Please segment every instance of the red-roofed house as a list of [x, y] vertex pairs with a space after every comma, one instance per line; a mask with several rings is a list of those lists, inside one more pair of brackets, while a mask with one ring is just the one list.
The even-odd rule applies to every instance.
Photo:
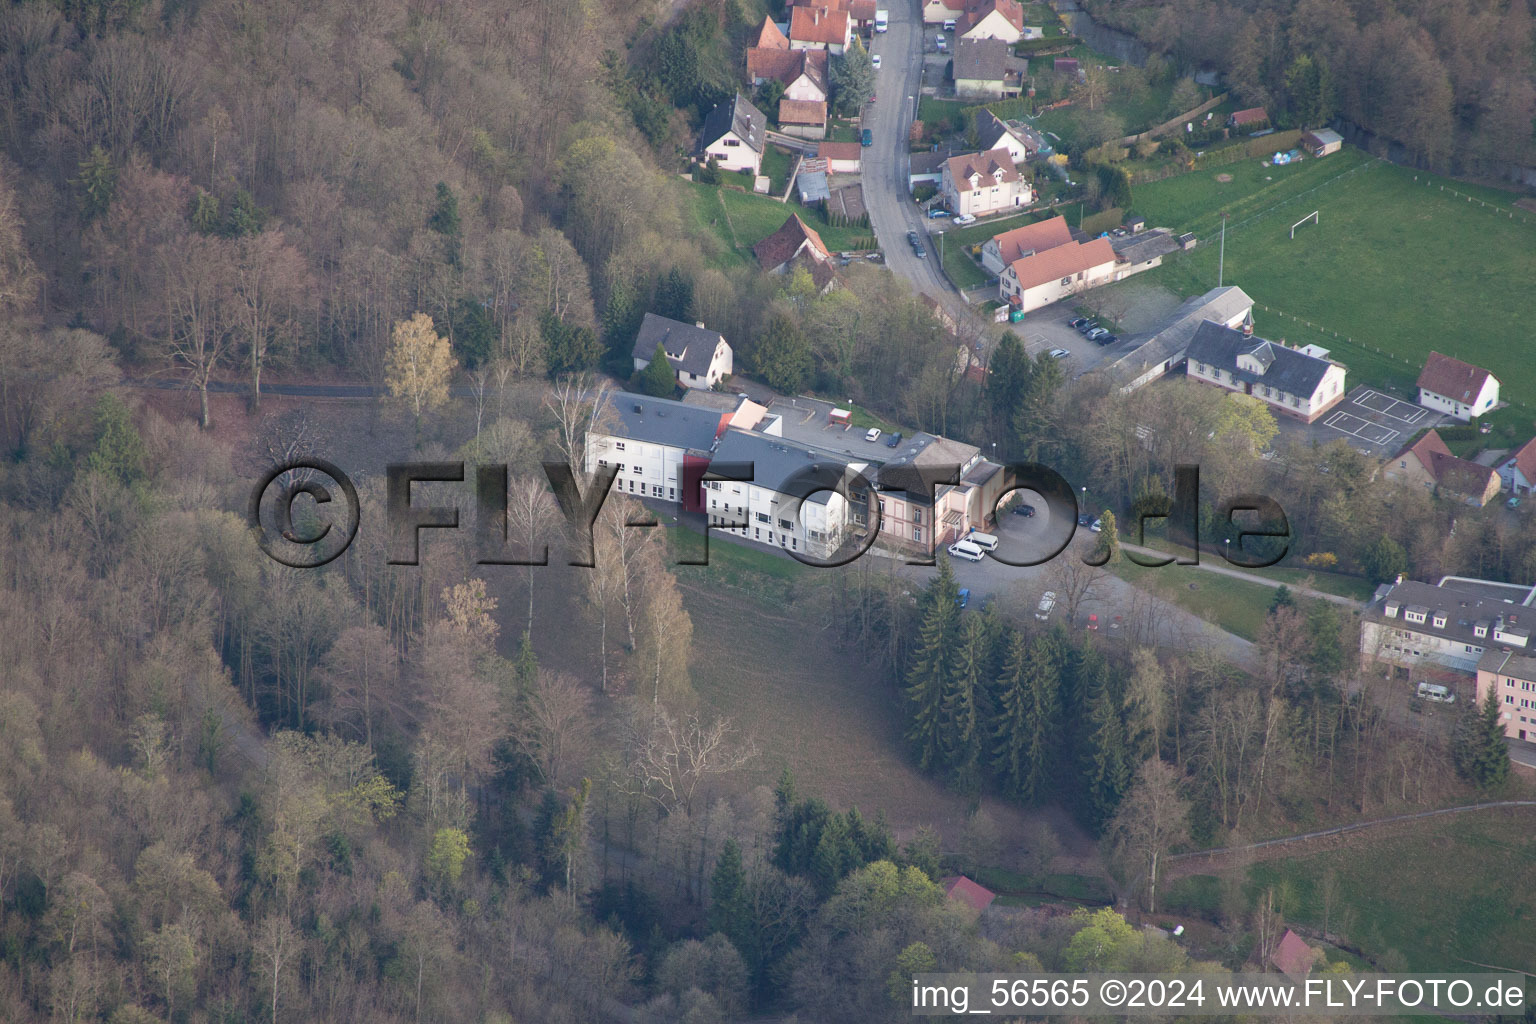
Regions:
[[1419, 390], [1419, 404], [1424, 408], [1444, 413], [1462, 421], [1471, 420], [1491, 410], [1498, 403], [1500, 382], [1489, 371], [1436, 352], [1431, 352], [1417, 383]]
[[948, 209], [959, 215], [983, 216], [1026, 206], [1035, 200], [1029, 179], [1017, 171], [1013, 158], [1006, 149], [996, 149], [983, 153], [967, 154], [950, 158], [943, 166], [940, 189]]
[[1025, 256], [1006, 266], [999, 278], [1000, 296], [1016, 309], [1028, 312], [1113, 280], [1116, 263], [1116, 255], [1108, 239], [1100, 237], [1085, 243], [1071, 242]]
[[1532, 439], [1515, 452], [1516, 453], [1498, 467], [1503, 487], [1517, 495], [1526, 495], [1536, 488], [1536, 439]]
[[842, 54], [851, 41], [853, 24], [849, 12], [845, 10], [836, 10], [824, 5], [812, 6], [798, 6], [790, 9], [790, 30], [788, 34], [791, 48], [798, 50], [816, 49], [825, 50], [834, 55]]
[[984, 887], [964, 876], [951, 876], [941, 879], [940, 884], [949, 899], [964, 904], [978, 914], [984, 911], [996, 899], [996, 895]]
[[755, 87], [769, 80], [777, 80], [785, 85], [784, 98], [803, 101], [824, 102], [828, 99], [828, 53], [824, 50], [792, 50], [767, 47], [755, 47], [747, 49], [747, 72]]
[[834, 174], [860, 174], [863, 148], [859, 142], [820, 142], [817, 151], [817, 158], [827, 161], [827, 170]]
[[830, 262], [830, 254], [817, 233], [803, 222], [797, 215], [791, 214], [781, 227], [755, 245], [753, 251], [763, 270], [772, 273], [785, 271], [792, 260], [801, 255], [818, 264]]
[[922, 11], [923, 23], [928, 24], [940, 24], [947, 21], [954, 20], [958, 21], [965, 13], [966, 7], [965, 0], [924, 0]]
[[1018, 42], [1024, 33], [1024, 22], [1022, 5], [1016, 0], [981, 0], [970, 5], [965, 15], [958, 20], [956, 30], [957, 38], [970, 40], [999, 39], [1011, 45]]
[[827, 106], [825, 102], [798, 100], [786, 98], [781, 100], [778, 111], [778, 122], [781, 130], [786, 134], [808, 139], [821, 139], [826, 135]]
[[1417, 441], [1397, 453], [1386, 463], [1383, 474], [1387, 479], [1419, 484], [1427, 489], [1435, 490], [1443, 497], [1481, 507], [1499, 493], [1502, 485], [1499, 473], [1492, 468], [1454, 456], [1436, 431], [1430, 430]]
[[1294, 932], [1287, 929], [1270, 957], [1270, 965], [1295, 980], [1299, 981], [1306, 978], [1316, 964], [1318, 953]]
[[790, 46], [789, 40], [773, 21], [771, 17], [765, 17], [765, 21], [759, 31], [759, 35], [754, 45], [759, 48], [770, 48], [782, 50], [788, 50]]
[[995, 236], [982, 245], [982, 264], [993, 274], [1000, 274], [1010, 264], [1028, 255], [1072, 242], [1071, 234], [1064, 217], [1057, 216], [1036, 223], [1015, 228]]
[[1230, 116], [1229, 123], [1233, 129], [1255, 129], [1269, 123], [1269, 115], [1264, 107], [1256, 107], [1237, 111]]

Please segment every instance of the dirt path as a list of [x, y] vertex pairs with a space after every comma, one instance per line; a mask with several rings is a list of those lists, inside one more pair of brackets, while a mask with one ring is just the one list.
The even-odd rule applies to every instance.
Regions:
[[1162, 880], [1166, 881], [1197, 873], [1214, 866], [1218, 862], [1240, 853], [1258, 853], [1263, 860], [1262, 852], [1307, 842], [1313, 842], [1375, 827], [1467, 812], [1503, 808], [1525, 808], [1536, 807], [1536, 800], [1512, 800], [1472, 804], [1397, 815], [1248, 844], [1170, 855], [1163, 862], [1169, 866]]

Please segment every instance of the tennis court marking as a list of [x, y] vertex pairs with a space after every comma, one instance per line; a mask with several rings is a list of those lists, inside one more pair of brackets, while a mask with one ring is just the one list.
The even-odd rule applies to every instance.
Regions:
[[1385, 446], [1399, 435], [1399, 431], [1391, 429], [1346, 412], [1336, 412], [1324, 421], [1324, 425], [1375, 444]]
[[[1396, 399], [1384, 394], [1368, 389], [1351, 400], [1361, 406], [1379, 414], [1384, 415], [1407, 424], [1413, 424], [1423, 418], [1427, 410]], [[1411, 411], [1406, 416], [1397, 410], [1398, 405]], [[1379, 405], [1376, 400], [1387, 404]]]

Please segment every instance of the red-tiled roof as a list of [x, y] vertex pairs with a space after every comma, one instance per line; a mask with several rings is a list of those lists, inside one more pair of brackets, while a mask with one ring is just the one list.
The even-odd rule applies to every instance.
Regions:
[[1288, 928], [1270, 958], [1271, 964], [1283, 973], [1294, 978], [1304, 978], [1309, 974], [1315, 962], [1316, 953], [1302, 938]]
[[753, 79], [775, 79], [788, 86], [805, 74], [824, 94], [827, 86], [827, 73], [828, 53], [823, 50], [793, 50], [758, 47], [749, 47], [746, 54], [748, 75]]
[[998, 244], [1000, 257], [1003, 264], [1010, 264], [1023, 257], [1025, 253], [1045, 251], [1072, 242], [1071, 234], [1064, 217], [1057, 216], [1047, 220], [1009, 230], [994, 237], [993, 241]]
[[769, 48], [785, 50], [789, 50], [789, 40], [773, 21], [771, 17], [766, 17], [754, 46], [764, 48]]
[[1528, 483], [1536, 480], [1536, 437], [1520, 448], [1513, 457], [1506, 461], [1506, 465], [1512, 464], [1524, 477]]
[[849, 34], [849, 15], [847, 11], [832, 10], [824, 6], [809, 7], [793, 7], [791, 11], [789, 38], [795, 42], [820, 43], [840, 46], [846, 44]]
[[995, 10], [1003, 16], [1005, 20], [1017, 30], [1022, 32], [1024, 23], [1022, 5], [1016, 0], [981, 0], [981, 2], [972, 4], [957, 25], [957, 35], [962, 36], [978, 24]]
[[965, 876], [951, 876], [941, 879], [940, 885], [950, 899], [966, 904], [978, 913], [985, 910], [996, 897], [994, 893]]
[[959, 187], [959, 182], [971, 180], [973, 174], [977, 179], [976, 184], [965, 187], [972, 189], [977, 189], [1017, 180], [1019, 176], [1010, 153], [1005, 149], [996, 149], [983, 153], [966, 154], [950, 158], [947, 163], [952, 181]]
[[829, 259], [828, 250], [816, 232], [810, 228], [795, 214], [791, 214], [781, 227], [755, 245], [753, 251], [763, 269], [773, 270], [781, 266], [798, 252], [803, 242], [809, 239], [819, 261]]
[[822, 142], [818, 145], [817, 158], [839, 161], [857, 160], [861, 161], [863, 148], [859, 142]]
[[1237, 111], [1231, 117], [1232, 123], [1236, 126], [1241, 126], [1269, 121], [1269, 117], [1264, 107], [1256, 107]]
[[1470, 405], [1481, 391], [1491, 374], [1487, 370], [1432, 351], [1417, 382], [1418, 387], [1457, 402]]
[[1020, 290], [1028, 289], [1102, 265], [1115, 263], [1116, 256], [1108, 239], [1100, 237], [1085, 243], [1075, 243], [1059, 246], [1018, 259], [1010, 265]]
[[778, 120], [781, 125], [790, 124], [799, 125], [824, 126], [827, 118], [827, 103], [820, 101], [808, 101], [784, 99], [779, 103]]
[[1399, 451], [1393, 458], [1399, 461], [1411, 454], [1442, 489], [1457, 495], [1482, 499], [1497, 480], [1497, 472], [1493, 468], [1454, 456], [1436, 431], [1431, 430], [1413, 444]]

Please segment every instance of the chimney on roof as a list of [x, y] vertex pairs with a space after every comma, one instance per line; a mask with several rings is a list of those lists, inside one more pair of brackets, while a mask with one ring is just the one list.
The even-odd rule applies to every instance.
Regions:
[[1403, 573], [1396, 574], [1394, 585], [1401, 585], [1404, 581], [1405, 577]]
[[1252, 337], [1254, 329], [1251, 320], [1246, 320], [1242, 326], [1242, 332], [1245, 337]]
[[697, 328], [704, 329], [706, 325], [701, 321], [696, 321], [695, 324]]

